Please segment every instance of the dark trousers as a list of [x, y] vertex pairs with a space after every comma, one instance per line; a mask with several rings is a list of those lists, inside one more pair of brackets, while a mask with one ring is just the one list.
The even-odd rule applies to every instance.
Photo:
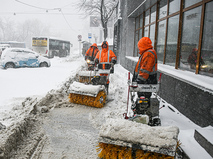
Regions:
[[[138, 84], [157, 84], [157, 73], [153, 75], [150, 75], [148, 79], [146, 81], [138, 80], [137, 81]], [[138, 97], [144, 96], [146, 98], [150, 98], [152, 94], [151, 92], [138, 92], [137, 95], [138, 93]]]

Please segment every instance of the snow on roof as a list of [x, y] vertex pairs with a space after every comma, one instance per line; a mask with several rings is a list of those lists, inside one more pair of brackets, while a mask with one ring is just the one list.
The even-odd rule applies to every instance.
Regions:
[[169, 126], [165, 127], [161, 126], [152, 127], [145, 124], [143, 124], [123, 119], [108, 119], [105, 124], [102, 125], [100, 132], [100, 136], [103, 137], [109, 138], [111, 139], [124, 141], [137, 144], [147, 145], [160, 148], [165, 147], [172, 147], [176, 146], [178, 137], [179, 131], [178, 127], [174, 126]]
[[68, 40], [55, 37], [45, 36], [34, 36], [31, 38], [46, 38], [56, 40], [64, 41], [71, 42]]

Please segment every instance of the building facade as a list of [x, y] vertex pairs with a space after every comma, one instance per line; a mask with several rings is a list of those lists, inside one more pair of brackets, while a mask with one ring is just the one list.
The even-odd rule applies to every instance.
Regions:
[[[211, 78], [213, 82], [213, 41], [213, 0], [130, 0], [120, 0], [117, 11], [117, 20], [114, 25], [114, 52], [117, 52], [118, 60], [121, 65], [132, 73], [139, 55], [138, 52], [137, 44], [140, 38], [145, 37], [149, 37], [152, 41], [153, 46], [157, 53], [159, 67], [158, 72], [162, 73], [161, 86], [159, 96], [174, 106], [183, 114], [197, 124], [203, 127], [210, 125], [213, 125], [213, 89], [194, 81], [198, 78], [202, 80], [207, 80], [207, 84], [211, 84]], [[163, 69], [165, 67], [173, 69], [180, 75], [175, 75]], [[193, 79], [191, 78], [186, 79], [182, 77], [187, 72], [188, 76], [193, 75]]]

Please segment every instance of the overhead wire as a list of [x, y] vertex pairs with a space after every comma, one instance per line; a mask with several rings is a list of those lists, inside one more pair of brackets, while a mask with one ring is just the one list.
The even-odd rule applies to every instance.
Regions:
[[17, 0], [15, 0], [15, 1], [25, 5], [39, 9], [46, 10], [53, 10], [51, 9], [39, 7], [25, 3], [21, 1]]
[[[62, 12], [62, 8], [63, 8], [70, 5], [71, 4], [73, 3], [66, 4], [68, 5], [63, 6], [60, 8], [54, 8], [50, 9], [48, 8], [44, 8], [36, 6], [26, 3], [23, 2], [19, 0], [15, 0], [15, 1], [28, 6], [31, 7], [44, 10], [47, 12], [50, 10], [58, 10], [62, 15], [65, 21], [70, 28], [71, 30], [75, 31], [70, 25], [66, 18], [64, 13]], [[25, 13], [18, 13], [21, 14], [27, 14]], [[40, 13], [35, 13], [38, 14], [42, 14]], [[15, 12], [14, 15], [16, 15]], [[29, 12], [28, 14], [30, 14]]]
[[[15, 12], [17, 14], [36, 14], [34, 15], [39, 14], [46, 14], [48, 13], [40, 12]], [[68, 13], [64, 13], [62, 14], [72, 16], [81, 15], [86, 15], [84, 14], [78, 14]], [[0, 14], [14, 14], [14, 12], [4, 12], [0, 12]], [[49, 12], [48, 14], [50, 14], [57, 15], [58, 14], [58, 15], [61, 14], [61, 13], [53, 13]]]
[[70, 25], [62, 11], [61, 9], [60, 13], [61, 12], [66, 22], [70, 28], [71, 29], [74, 31], [77, 31], [73, 29]]

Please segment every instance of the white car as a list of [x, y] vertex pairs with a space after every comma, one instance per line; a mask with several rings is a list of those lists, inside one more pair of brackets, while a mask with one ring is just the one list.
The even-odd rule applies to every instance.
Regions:
[[7, 48], [2, 52], [1, 59], [1, 66], [6, 69], [9, 68], [26, 67], [50, 67], [50, 60], [29, 49], [23, 48]]

